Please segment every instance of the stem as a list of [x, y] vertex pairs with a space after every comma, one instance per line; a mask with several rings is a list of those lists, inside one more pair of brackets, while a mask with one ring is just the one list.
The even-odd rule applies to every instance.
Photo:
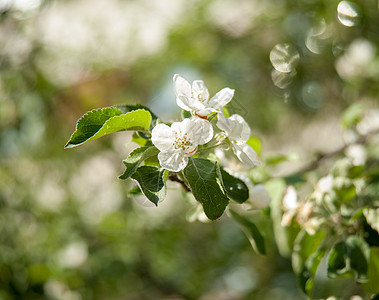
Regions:
[[168, 177], [171, 181], [180, 183], [183, 188], [184, 188], [186, 192], [191, 192], [191, 190], [184, 181], [179, 178], [177, 174], [178, 173], [170, 173]]

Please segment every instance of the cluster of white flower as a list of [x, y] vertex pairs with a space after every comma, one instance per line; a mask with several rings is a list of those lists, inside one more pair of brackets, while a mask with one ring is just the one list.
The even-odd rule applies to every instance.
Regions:
[[160, 151], [158, 158], [162, 167], [173, 172], [178, 172], [184, 169], [188, 162], [188, 157], [192, 156], [198, 149], [198, 145], [202, 145], [211, 141], [214, 135], [213, 125], [206, 118], [211, 114], [217, 114], [218, 118], [217, 127], [223, 132], [218, 135], [218, 141], [223, 140], [228, 142], [241, 162], [251, 167], [259, 164], [257, 154], [252, 147], [246, 144], [250, 136], [250, 128], [242, 116], [235, 114], [227, 118], [223, 112], [223, 107], [231, 101], [234, 95], [234, 90], [225, 87], [210, 99], [209, 93], [203, 81], [197, 79], [191, 84], [177, 73], [173, 78], [177, 104], [184, 110], [191, 112], [193, 116], [192, 118], [187, 118], [180, 122], [175, 122], [170, 126], [161, 123], [155, 126], [152, 132], [152, 142]]

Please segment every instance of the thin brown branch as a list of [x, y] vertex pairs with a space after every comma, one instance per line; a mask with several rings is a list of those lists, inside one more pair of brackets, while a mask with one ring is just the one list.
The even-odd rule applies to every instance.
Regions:
[[178, 177], [177, 173], [171, 173], [168, 177], [171, 181], [180, 183], [181, 185], [185, 190], [185, 191], [190, 192], [191, 192], [191, 190], [183, 180], [182, 180]]
[[346, 143], [342, 146], [330, 152], [320, 153], [316, 153], [316, 158], [312, 161], [293, 173], [283, 176], [286, 177], [314, 170], [318, 168], [325, 160], [333, 157], [340, 154], [344, 151], [350, 146], [356, 144], [362, 144], [366, 143], [369, 138], [374, 135], [378, 133], [379, 133], [379, 128], [376, 129], [366, 134], [362, 135], [361, 135], [356, 139], [350, 143]]

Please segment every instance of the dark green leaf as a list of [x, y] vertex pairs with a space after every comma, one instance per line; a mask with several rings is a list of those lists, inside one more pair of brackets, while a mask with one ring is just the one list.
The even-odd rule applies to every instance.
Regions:
[[119, 179], [126, 179], [130, 177], [144, 160], [159, 153], [159, 150], [153, 146], [149, 147], [141, 147], [134, 150], [129, 154], [128, 158], [123, 161], [123, 162], [126, 167], [125, 173], [120, 176], [119, 175]]
[[339, 243], [335, 244], [329, 254], [328, 261], [328, 266], [327, 268], [328, 276], [332, 278], [336, 277], [349, 271], [347, 268], [348, 268], [348, 264], [347, 259], [348, 252], [347, 245], [343, 242], [337, 242]]
[[140, 109], [123, 114], [121, 110], [115, 107], [109, 107], [91, 111], [87, 113], [79, 119], [75, 130], [65, 148], [70, 148], [78, 146], [84, 143], [114, 132], [126, 130], [148, 130], [151, 122], [151, 116], [148, 111]]
[[141, 190], [148, 199], [156, 205], [158, 205], [158, 202], [163, 200], [165, 196], [166, 192], [164, 181], [163, 177], [164, 171], [152, 166], [142, 166], [137, 169], [131, 177], [132, 178], [137, 181], [139, 186]]
[[246, 201], [249, 197], [249, 192], [248, 188], [244, 182], [242, 180], [231, 175], [221, 168], [221, 173], [224, 186], [228, 197], [234, 200], [239, 203], [242, 203]]
[[361, 238], [357, 236], [349, 236], [344, 242], [340, 242], [335, 244], [329, 255], [328, 262], [328, 276], [333, 278], [339, 276], [347, 277], [351, 277], [355, 275], [356, 280], [359, 282], [363, 282], [367, 281], [368, 261], [369, 263], [370, 250], [368, 244]]
[[376, 294], [374, 293], [379, 293], [379, 247], [371, 247], [370, 250], [370, 258], [368, 270], [367, 275], [368, 277], [368, 281], [363, 286], [365, 290], [369, 293]]
[[133, 197], [139, 196], [143, 194], [139, 186], [137, 185], [135, 186], [129, 190], [128, 194]]
[[188, 111], [182, 110], [182, 117], [183, 119], [187, 118], [191, 118], [192, 116], [192, 114]]
[[220, 177], [221, 177], [219, 165], [209, 160], [201, 158], [190, 158], [187, 167], [183, 170], [183, 174], [196, 200], [200, 202], [203, 206], [204, 212], [209, 219], [214, 220], [220, 217], [223, 213], [229, 201], [224, 190]]
[[357, 281], [362, 283], [367, 281], [367, 277], [368, 267], [370, 256], [370, 249], [368, 245], [363, 238], [356, 236], [350, 236], [346, 241], [349, 251], [349, 256], [351, 269], [355, 271]]
[[245, 232], [249, 239], [249, 240], [253, 247], [256, 252], [263, 255], [266, 254], [265, 244], [263, 235], [260, 232], [257, 226], [250, 220], [246, 217], [241, 215], [234, 211], [230, 209], [229, 208], [230, 215], [234, 220], [242, 226]]

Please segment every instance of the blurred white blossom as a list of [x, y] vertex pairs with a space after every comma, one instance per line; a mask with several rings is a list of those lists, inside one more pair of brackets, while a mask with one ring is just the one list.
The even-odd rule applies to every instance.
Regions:
[[374, 44], [368, 40], [360, 38], [353, 41], [349, 46], [345, 53], [340, 57], [336, 61], [335, 66], [338, 73], [343, 79], [351, 79], [360, 76], [366, 77], [371, 75], [372, 73], [377, 71], [373, 69], [372, 62], [375, 57], [376, 48]]
[[88, 248], [86, 243], [82, 241], [78, 241], [72, 243], [68, 245], [58, 253], [57, 259], [60, 266], [67, 268], [75, 268], [79, 267], [87, 260], [88, 254]]

